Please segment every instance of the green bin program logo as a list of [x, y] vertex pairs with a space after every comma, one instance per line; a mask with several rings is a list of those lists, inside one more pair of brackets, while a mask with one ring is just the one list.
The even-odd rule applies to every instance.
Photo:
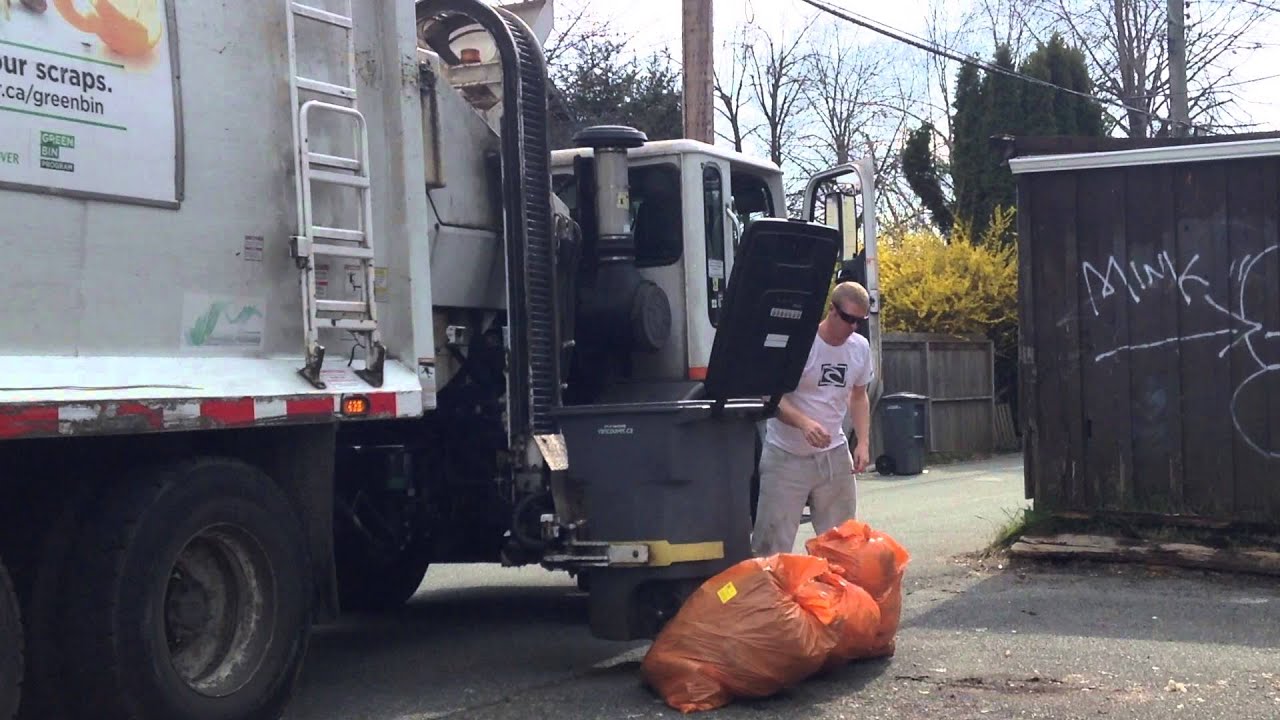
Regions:
[[[237, 313], [232, 314], [228, 310], [235, 307], [234, 303], [221, 301], [212, 303], [204, 313], [200, 315], [186, 331], [187, 339], [192, 346], [221, 345], [231, 344], [244, 345], [256, 345], [261, 336], [261, 327], [248, 327], [252, 320], [263, 317], [262, 312], [255, 305], [242, 305]], [[218, 328], [224, 321], [231, 328]]]
[[40, 135], [40, 168], [45, 169], [66, 172], [74, 172], [75, 168], [74, 164], [66, 161], [63, 157], [64, 151], [74, 149], [76, 145], [76, 137], [66, 134], [42, 131]]

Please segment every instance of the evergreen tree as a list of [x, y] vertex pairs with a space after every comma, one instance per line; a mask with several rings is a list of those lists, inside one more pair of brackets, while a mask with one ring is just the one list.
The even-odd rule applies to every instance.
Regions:
[[553, 129], [553, 148], [569, 147], [574, 132], [584, 127], [601, 124], [625, 124], [645, 132], [651, 140], [678, 138], [683, 135], [682, 106], [682, 80], [679, 70], [666, 54], [654, 54], [642, 59], [633, 57], [625, 40], [613, 37], [592, 37], [584, 40], [572, 51], [557, 57], [550, 69], [551, 80], [559, 91], [572, 122], [556, 124]]
[[[1049, 86], [995, 71], [980, 72], [973, 64], [964, 64], [957, 74], [952, 129], [951, 177], [955, 200], [949, 204], [932, 196], [939, 184], [931, 182], [929, 172], [937, 172], [938, 163], [920, 158], [922, 139], [913, 134], [903, 149], [904, 170], [914, 192], [931, 211], [939, 228], [946, 232], [943, 222], [971, 225], [971, 237], [983, 237], [997, 208], [1011, 209], [1016, 203], [1015, 181], [1007, 165], [991, 147], [991, 138], [998, 135], [1101, 136], [1105, 134], [1102, 107], [1097, 101], [1050, 87], [1055, 86], [1086, 95], [1093, 92], [1084, 54], [1055, 35], [1016, 66], [1009, 46], [999, 46], [993, 59], [993, 65], [1045, 81]], [[945, 206], [952, 212], [949, 220], [934, 209]], [[1011, 233], [1002, 239], [1012, 241]]]
[[982, 110], [981, 77], [975, 65], [965, 64], [960, 68], [957, 78], [952, 125], [953, 143], [951, 170], [955, 202], [955, 220], [970, 221], [977, 215], [976, 201], [982, 194], [981, 167], [984, 151], [981, 122]]
[[[982, 154], [980, 196], [975, 205], [977, 212], [972, 220], [979, 236], [984, 231], [997, 207], [1011, 207], [1016, 203], [1015, 182], [1005, 163], [991, 150], [990, 139], [995, 136], [1024, 134], [1028, 125], [1022, 102], [1026, 81], [1004, 73], [988, 71], [983, 79], [982, 92]], [[1001, 45], [995, 54], [993, 64], [997, 67], [1010, 71], [1016, 70], [1012, 52], [1008, 45]]]
[[922, 126], [911, 132], [901, 154], [902, 172], [912, 190], [920, 199], [925, 207], [931, 214], [934, 224], [945, 234], [950, 234], [954, 223], [954, 207], [943, 192], [938, 164], [932, 145], [932, 141], [935, 129], [931, 123], [925, 122]]
[[[1029, 85], [1024, 95], [1024, 111], [1029, 118], [1037, 118], [1028, 127], [1027, 134], [1081, 136], [1100, 136], [1104, 132], [1102, 107], [1098, 102], [1072, 93], [1037, 85]], [[1087, 95], [1092, 94], [1093, 85], [1089, 78], [1084, 54], [1079, 50], [1068, 46], [1062, 36], [1055, 33], [1047, 44], [1042, 44], [1024, 62], [1021, 70], [1024, 74], [1044, 80], [1056, 86]]]

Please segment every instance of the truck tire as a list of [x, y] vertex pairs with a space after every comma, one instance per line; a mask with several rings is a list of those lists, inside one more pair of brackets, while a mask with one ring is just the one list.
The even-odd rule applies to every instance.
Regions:
[[405, 517], [397, 514], [394, 507], [385, 506], [376, 501], [363, 505], [367, 514], [356, 514], [357, 498], [362, 494], [364, 480], [353, 481], [357, 476], [353, 468], [340, 466], [337, 491], [339, 508], [334, 515], [334, 560], [341, 613], [361, 613], [378, 614], [397, 610], [411, 598], [422, 584], [431, 560], [430, 548], [424, 537], [416, 533], [408, 538], [398, 534]]
[[13, 569], [27, 637], [22, 702], [19, 711], [19, 720], [42, 720], [48, 718], [66, 718], [69, 713], [67, 700], [69, 684], [61, 639], [65, 630], [65, 623], [69, 566], [87, 518], [92, 511], [105, 482], [75, 481], [54, 486], [54, 498], [45, 498], [32, 504], [36, 511], [54, 518], [23, 551], [22, 564]]
[[7, 570], [0, 562], [0, 720], [11, 720], [17, 712], [23, 675], [23, 631], [17, 597]]
[[399, 564], [379, 567], [380, 572], [372, 572], [373, 567], [367, 566], [370, 571], [353, 572], [349, 567], [346, 577], [339, 575], [339, 589], [342, 612], [379, 613], [396, 610], [412, 598], [420, 586], [427, 570], [427, 562], [405, 557]]
[[290, 700], [307, 647], [310, 632], [313, 581], [306, 534], [289, 501], [265, 474], [237, 460], [202, 459], [161, 468], [117, 485], [108, 493], [87, 524], [72, 565], [77, 583], [68, 585], [64, 655], [74, 682], [74, 701], [83, 720], [277, 720]]
[[362, 566], [352, 564], [338, 565], [338, 596], [344, 612], [389, 612], [403, 606], [417, 591], [426, 575], [428, 561], [409, 556], [405, 556], [391, 564], [373, 564]]

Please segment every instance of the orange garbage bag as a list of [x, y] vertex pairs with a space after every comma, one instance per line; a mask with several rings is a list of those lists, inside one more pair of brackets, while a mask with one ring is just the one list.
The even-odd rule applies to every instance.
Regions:
[[878, 658], [893, 655], [896, 650], [896, 633], [900, 622], [902, 603], [902, 580], [911, 556], [902, 546], [885, 533], [872, 530], [867, 524], [854, 520], [848, 521], [806, 542], [806, 549], [810, 555], [828, 560], [832, 566], [844, 579], [864, 589], [876, 602], [880, 610], [879, 627], [875, 640], [860, 652], [853, 653], [849, 660]]
[[832, 669], [856, 659], [864, 657], [879, 646], [881, 629], [881, 611], [878, 603], [866, 590], [846, 580], [834, 570], [819, 577], [814, 581], [821, 586], [827, 587], [834, 596], [833, 608], [835, 619], [829, 626], [836, 637], [836, 643], [823, 669]]
[[736, 698], [762, 698], [794, 686], [824, 667], [839, 643], [849, 602], [826, 560], [814, 556], [783, 554], [746, 560], [710, 579], [691, 595], [674, 618], [661, 630], [642, 663], [641, 672], [647, 684], [658, 692], [670, 706], [685, 713], [718, 709]]

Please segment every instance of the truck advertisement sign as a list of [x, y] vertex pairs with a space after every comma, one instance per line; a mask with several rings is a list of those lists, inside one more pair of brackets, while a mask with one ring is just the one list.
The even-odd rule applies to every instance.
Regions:
[[177, 129], [173, 59], [170, 50], [169, 0], [0, 0], [0, 184], [20, 188], [169, 205], [180, 201], [177, 174]]

